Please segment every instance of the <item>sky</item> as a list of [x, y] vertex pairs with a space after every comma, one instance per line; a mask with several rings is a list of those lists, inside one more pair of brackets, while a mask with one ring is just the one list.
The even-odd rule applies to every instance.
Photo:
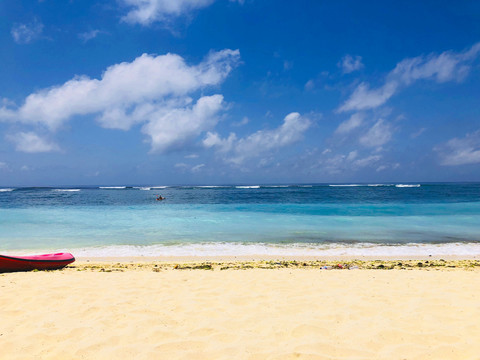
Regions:
[[0, 2], [0, 186], [96, 185], [269, 184], [283, 183], [424, 182], [480, 181], [480, 1], [424, 1], [218, 0], [4, 0]]

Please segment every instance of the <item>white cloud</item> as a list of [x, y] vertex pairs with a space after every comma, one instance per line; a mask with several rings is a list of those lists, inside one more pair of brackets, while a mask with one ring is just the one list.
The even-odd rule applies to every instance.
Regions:
[[8, 167], [7, 163], [0, 161], [0, 169], [7, 169]]
[[201, 169], [202, 168], [206, 165], [204, 164], [200, 164], [198, 165], [197, 165], [193, 167], [192, 167], [191, 171], [194, 173], [199, 172]]
[[102, 31], [97, 29], [95, 30], [93, 30], [86, 32], [78, 34], [78, 38], [82, 40], [85, 43], [97, 37]]
[[201, 134], [201, 133], [214, 127], [218, 120], [218, 114], [223, 105], [223, 96], [219, 95], [205, 96], [199, 99], [195, 105], [186, 108], [166, 110], [162, 109], [149, 115], [149, 120], [142, 128], [142, 132], [150, 137], [151, 148], [152, 152], [163, 152], [180, 147], [183, 144]]
[[351, 151], [346, 158], [347, 161], [353, 161], [356, 157], [357, 159], [358, 153], [358, 151], [356, 150], [352, 151]]
[[48, 141], [46, 139], [42, 138], [33, 132], [20, 132], [14, 135], [10, 135], [6, 138], [12, 142], [16, 143], [16, 150], [19, 151], [29, 153], [47, 152], [58, 151], [59, 149], [58, 145]]
[[307, 118], [300, 115], [299, 113], [293, 112], [286, 116], [282, 125], [275, 129], [258, 131], [244, 138], [239, 138], [232, 132], [227, 139], [222, 139], [218, 134], [209, 132], [203, 141], [204, 147], [216, 147], [219, 153], [223, 155], [225, 160], [234, 164], [239, 165], [245, 162], [245, 160], [261, 156], [265, 153], [290, 145], [298, 141], [302, 138], [304, 133], [311, 125], [311, 121]]
[[411, 134], [410, 137], [411, 138], [413, 139], [418, 137], [419, 136], [424, 132], [427, 130], [425, 129], [427, 128], [423, 127], [421, 128], [417, 131]]
[[36, 19], [31, 23], [27, 24], [15, 24], [11, 30], [11, 34], [15, 42], [19, 44], [28, 44], [41, 37], [44, 25]]
[[433, 149], [440, 153], [441, 161], [441, 165], [453, 166], [457, 165], [474, 164], [480, 163], [480, 130], [475, 131], [477, 132], [467, 134], [462, 138], [454, 138], [442, 145]]
[[[318, 164], [322, 170], [330, 174], [340, 174], [346, 172], [357, 171], [360, 169], [367, 167], [377, 166], [378, 161], [382, 160], [382, 156], [377, 154], [375, 155], [370, 155], [362, 157], [359, 157], [359, 150], [352, 150], [347, 155], [343, 154], [336, 154], [318, 162]], [[326, 155], [325, 151], [322, 155]]]
[[376, 172], [380, 172], [389, 169], [395, 170], [399, 168], [400, 166], [400, 164], [398, 163], [393, 163], [391, 164], [384, 164], [377, 167]]
[[189, 165], [184, 163], [178, 163], [174, 165], [175, 168], [186, 169], [190, 166]]
[[347, 120], [341, 123], [335, 131], [335, 133], [340, 134], [346, 134], [362, 125], [364, 119], [364, 115], [361, 113], [355, 113]]
[[391, 81], [386, 83], [381, 87], [374, 90], [370, 90], [368, 84], [363, 82], [359, 84], [353, 93], [347, 101], [340, 107], [338, 111], [342, 112], [354, 110], [363, 110], [377, 107], [384, 104], [397, 90], [399, 84], [395, 81]]
[[369, 85], [363, 82], [359, 84], [352, 94], [337, 111], [341, 112], [370, 109], [383, 105], [387, 101], [397, 92], [402, 88], [413, 84], [415, 81], [424, 79], [433, 80], [439, 83], [449, 81], [461, 81], [468, 73], [471, 67], [471, 63], [477, 58], [480, 52], [480, 43], [477, 43], [467, 50], [462, 52], [456, 53], [452, 51], [447, 51], [437, 55], [433, 54], [405, 59], [397, 64], [395, 68], [387, 75], [385, 82], [382, 86], [376, 89], [370, 89]]
[[315, 83], [313, 79], [309, 79], [311, 80], [308, 80], [306, 84], [305, 83], [304, 87], [306, 91], [310, 91], [314, 89], [315, 87]]
[[361, 62], [362, 58], [361, 56], [357, 56], [353, 57], [352, 56], [347, 54], [347, 55], [343, 57], [341, 61], [337, 65], [342, 68], [342, 71], [344, 74], [353, 72], [360, 69], [364, 67], [363, 63]]
[[100, 79], [93, 79], [83, 76], [76, 77], [61, 85], [39, 91], [28, 96], [23, 105], [17, 108], [4, 104], [0, 109], [0, 120], [22, 122], [28, 124], [40, 124], [54, 130], [73, 117], [80, 115], [98, 115], [97, 120], [105, 128], [128, 130], [132, 125], [147, 122], [141, 130], [151, 138], [152, 150], [164, 151], [216, 124], [216, 114], [222, 109], [223, 99], [222, 95], [204, 96], [194, 104], [189, 94], [201, 89], [220, 84], [239, 62], [239, 50], [226, 50], [210, 53], [199, 65], [188, 66], [182, 57], [174, 54], [155, 56], [144, 54], [131, 62], [125, 62], [111, 66], [105, 71]]
[[378, 162], [382, 157], [381, 155], [370, 155], [370, 156], [360, 159], [357, 160], [353, 162], [354, 166], [361, 168], [365, 167], [370, 166]]
[[380, 119], [369, 129], [367, 133], [362, 136], [359, 140], [360, 144], [366, 147], [380, 147], [387, 143], [391, 139], [392, 135], [392, 130], [390, 124], [387, 123]]
[[126, 129], [139, 120], [135, 117], [140, 115], [145, 109], [145, 105], [154, 102], [164, 102], [167, 98], [182, 97], [189, 93], [204, 87], [221, 83], [239, 61], [239, 50], [225, 50], [211, 53], [203, 62], [196, 66], [188, 66], [181, 56], [173, 54], [154, 56], [144, 54], [130, 63], [125, 62], [111, 66], [104, 72], [101, 79], [91, 79], [85, 76], [76, 77], [62, 85], [39, 91], [28, 96], [23, 104], [17, 111], [17, 118], [24, 123], [40, 123], [54, 129], [73, 116], [98, 113], [102, 113], [101, 121], [106, 127]]
[[245, 116], [241, 120], [237, 122], [233, 122], [232, 125], [233, 126], [238, 127], [243, 126], [249, 123], [249, 118]]
[[182, 172], [189, 171], [193, 173], [197, 173], [198, 172], [204, 167], [205, 167], [205, 164], [200, 164], [193, 166], [189, 165], [185, 163], [178, 163], [174, 165], [174, 167], [182, 171]]
[[431, 54], [427, 56], [421, 56], [401, 61], [390, 74], [389, 77], [398, 78], [400, 82], [407, 86], [420, 79], [432, 79], [440, 83], [453, 80], [460, 81], [467, 75], [470, 68], [470, 62], [476, 58], [480, 51], [480, 43], [477, 43], [468, 50], [460, 53], [456, 53], [452, 51], [447, 51], [437, 55]]
[[192, 11], [206, 7], [212, 4], [215, 0], [121, 0], [121, 2], [129, 8], [128, 12], [122, 19], [127, 22], [133, 24], [139, 24], [147, 26], [155, 22], [164, 22], [172, 19], [192, 12]]

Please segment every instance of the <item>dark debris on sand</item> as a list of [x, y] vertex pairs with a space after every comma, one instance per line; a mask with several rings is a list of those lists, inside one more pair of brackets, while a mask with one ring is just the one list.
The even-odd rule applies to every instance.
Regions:
[[320, 260], [308, 261], [283, 260], [263, 261], [234, 261], [212, 262], [190, 262], [168, 263], [164, 262], [114, 263], [101, 263], [97, 264], [93, 263], [84, 264], [80, 263], [70, 265], [64, 270], [102, 272], [146, 271], [160, 272], [165, 271], [206, 270], [212, 271], [231, 270], [266, 269], [280, 269], [284, 268], [295, 269], [341, 270], [359, 270], [364, 269], [387, 270], [413, 270], [411, 269], [424, 270], [457, 269], [470, 270], [480, 268], [480, 260], [440, 260], [366, 260], [336, 261], [324, 261]]

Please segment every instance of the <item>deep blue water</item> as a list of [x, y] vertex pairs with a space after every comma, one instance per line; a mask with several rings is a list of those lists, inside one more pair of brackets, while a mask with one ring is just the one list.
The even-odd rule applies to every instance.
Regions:
[[[281, 249], [285, 252], [301, 249], [306, 253], [328, 249], [344, 249], [382, 246], [387, 249], [402, 245], [443, 246], [444, 251], [457, 251], [463, 245], [462, 251], [476, 251], [480, 238], [480, 184], [386, 184], [379, 186], [351, 184], [357, 186], [306, 185], [271, 186], [179, 187], [154, 188], [148, 187], [126, 187], [114, 188], [90, 187], [0, 188], [0, 250], [7, 251], [38, 249], [84, 249], [89, 255], [101, 251], [103, 255], [118, 254], [118, 249], [138, 253], [142, 248], [147, 253], [154, 250], [158, 255], [166, 251], [171, 255], [178, 253], [193, 255], [206, 249], [212, 253], [220, 252], [241, 253], [247, 247], [249, 252], [261, 251], [266, 252]], [[163, 201], [155, 201], [158, 194], [167, 198]]]

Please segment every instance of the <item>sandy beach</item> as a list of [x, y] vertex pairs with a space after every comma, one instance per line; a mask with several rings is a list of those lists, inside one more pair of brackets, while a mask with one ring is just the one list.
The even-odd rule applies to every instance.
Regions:
[[352, 269], [323, 269], [326, 263], [269, 261], [204, 263], [126, 262], [78, 262], [60, 271], [0, 274], [0, 306], [1, 310], [0, 339], [2, 359], [305, 359], [478, 359], [480, 352], [480, 269], [478, 261], [464, 262], [417, 262], [364, 262], [342, 264]]

